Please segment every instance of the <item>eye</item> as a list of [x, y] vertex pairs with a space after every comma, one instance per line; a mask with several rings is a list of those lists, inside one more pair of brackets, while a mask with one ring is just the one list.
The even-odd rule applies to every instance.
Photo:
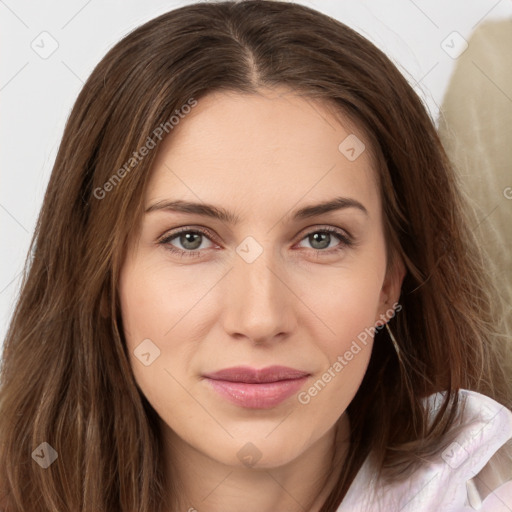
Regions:
[[[319, 254], [322, 253], [330, 254], [344, 249], [353, 245], [353, 240], [349, 234], [337, 228], [329, 227], [322, 227], [321, 229], [317, 229], [313, 231], [309, 231], [302, 240], [307, 240], [311, 245], [313, 250]], [[330, 244], [337, 238], [341, 242], [334, 246]]]
[[[204, 239], [210, 239], [209, 235], [206, 231], [199, 229], [182, 228], [178, 231], [164, 236], [158, 243], [165, 246], [165, 248], [173, 253], [180, 255], [178, 256], [189, 257], [200, 256], [200, 248], [204, 249], [203, 244]], [[183, 249], [178, 248], [170, 242], [175, 239], [176, 239]]]
[[[209, 232], [205, 230], [197, 228], [193, 229], [185, 227], [166, 235], [158, 241], [158, 245], [163, 245], [166, 249], [180, 257], [199, 257], [204, 249], [209, 248], [202, 245], [205, 239], [211, 241], [211, 236]], [[312, 250], [319, 255], [335, 253], [353, 245], [354, 241], [348, 233], [338, 228], [328, 226], [308, 232], [300, 241], [307, 240], [312, 246]], [[336, 237], [339, 241], [338, 245], [332, 246], [331, 244]], [[176, 240], [177, 245], [172, 241]]]

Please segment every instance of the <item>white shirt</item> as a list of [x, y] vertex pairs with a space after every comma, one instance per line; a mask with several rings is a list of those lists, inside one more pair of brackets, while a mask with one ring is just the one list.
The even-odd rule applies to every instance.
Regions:
[[[486, 396], [473, 391], [461, 390], [459, 395], [465, 407], [461, 417], [462, 430], [448, 447], [441, 451], [434, 462], [425, 463], [412, 475], [404, 481], [385, 486], [376, 480], [368, 458], [358, 472], [337, 512], [475, 512], [512, 512], [512, 462], [496, 453], [512, 436], [512, 411]], [[434, 410], [439, 406], [442, 395], [437, 393], [427, 398]]]

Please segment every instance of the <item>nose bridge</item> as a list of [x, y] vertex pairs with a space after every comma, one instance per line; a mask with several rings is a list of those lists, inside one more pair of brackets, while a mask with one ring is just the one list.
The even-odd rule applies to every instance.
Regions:
[[276, 266], [275, 263], [274, 249], [268, 240], [259, 242], [253, 237], [249, 236], [238, 246], [236, 250], [238, 258], [236, 258], [235, 271], [241, 278], [241, 284], [245, 284], [253, 297], [261, 296], [261, 298], [268, 297], [269, 299], [276, 286], [276, 276], [270, 269]]
[[276, 252], [270, 243], [270, 237], [260, 241], [249, 235], [239, 245], [236, 249], [237, 253], [234, 260], [234, 267], [230, 274], [228, 293], [225, 329], [231, 334], [243, 335], [255, 341], [261, 342], [272, 338], [281, 333], [286, 332], [291, 328], [291, 315], [290, 292], [281, 280], [278, 262], [279, 258], [276, 258]]

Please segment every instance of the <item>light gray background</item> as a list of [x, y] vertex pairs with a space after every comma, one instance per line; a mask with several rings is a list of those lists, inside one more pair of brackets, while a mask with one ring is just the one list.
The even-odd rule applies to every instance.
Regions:
[[[137, 0], [68, 0], [37, 2], [25, 0], [0, 0], [0, 43], [3, 50], [0, 65], [0, 223], [0, 351], [18, 293], [23, 265], [67, 117], [85, 80], [108, 50], [131, 30], [162, 13], [193, 2], [189, 1]], [[512, 18], [512, 0], [396, 0], [298, 0], [303, 4], [335, 17], [363, 34], [391, 57], [426, 103], [434, 121], [456, 60], [443, 49], [442, 43], [455, 31], [467, 40], [478, 24], [493, 19]], [[39, 54], [51, 49], [52, 44], [59, 46], [49, 57]]]

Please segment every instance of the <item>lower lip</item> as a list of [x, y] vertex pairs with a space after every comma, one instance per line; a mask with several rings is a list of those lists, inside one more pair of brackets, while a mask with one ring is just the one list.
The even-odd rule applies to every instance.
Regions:
[[306, 381], [308, 377], [306, 376], [301, 378], [272, 382], [255, 384], [251, 383], [236, 382], [206, 378], [215, 391], [231, 402], [242, 407], [256, 409], [266, 409], [274, 407], [278, 405], [297, 392]]

